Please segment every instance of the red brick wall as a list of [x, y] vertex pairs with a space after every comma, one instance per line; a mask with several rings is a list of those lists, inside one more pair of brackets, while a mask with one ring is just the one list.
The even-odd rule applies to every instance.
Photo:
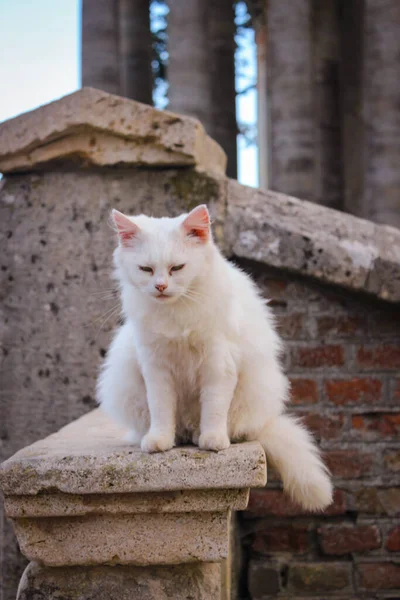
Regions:
[[274, 309], [281, 334], [286, 342], [286, 367], [292, 383], [293, 410], [304, 418], [319, 442], [333, 475], [336, 489], [334, 504], [322, 515], [306, 515], [282, 495], [279, 479], [270, 471], [267, 489], [253, 491], [247, 511], [240, 516], [240, 532], [243, 554], [243, 574], [240, 597], [255, 600], [267, 598], [366, 598], [400, 598], [400, 308], [301, 278], [284, 275], [246, 263], [241, 263], [247, 272], [252, 272]]

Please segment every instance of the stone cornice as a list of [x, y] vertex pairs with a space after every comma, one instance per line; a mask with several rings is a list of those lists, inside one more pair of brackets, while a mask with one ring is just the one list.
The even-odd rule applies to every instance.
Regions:
[[20, 171], [48, 170], [52, 165], [107, 166], [151, 166], [158, 167], [191, 166], [221, 174], [225, 172], [226, 156], [218, 144], [208, 136], [200, 122], [193, 118], [158, 110], [147, 105], [90, 88], [85, 88], [54, 102], [0, 124], [0, 172], [5, 173]]

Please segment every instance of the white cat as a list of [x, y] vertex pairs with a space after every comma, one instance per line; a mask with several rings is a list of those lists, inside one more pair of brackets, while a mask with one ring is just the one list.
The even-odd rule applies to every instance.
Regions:
[[167, 451], [177, 443], [193, 442], [203, 449], [218, 451], [228, 448], [231, 441], [259, 440], [282, 477], [285, 490], [307, 510], [320, 510], [330, 504], [332, 497], [330, 478], [310, 435], [299, 421], [285, 412], [289, 386], [279, 361], [281, 342], [275, 330], [273, 315], [250, 278], [222, 256], [212, 239], [207, 207], [203, 205], [177, 218], [128, 217], [115, 210], [111, 213], [119, 235], [119, 245], [113, 254], [126, 322], [118, 331], [112, 343], [98, 382], [98, 399], [104, 411], [131, 430], [130, 440], [147, 452]]

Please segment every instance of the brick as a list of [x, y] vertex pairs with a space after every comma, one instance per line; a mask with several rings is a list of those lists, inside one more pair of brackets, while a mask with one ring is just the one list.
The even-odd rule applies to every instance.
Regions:
[[381, 544], [381, 537], [379, 529], [374, 525], [366, 525], [364, 526], [332, 526], [320, 528], [318, 532], [322, 549], [325, 554], [332, 555], [342, 555], [357, 552], [364, 552], [379, 548]]
[[325, 461], [333, 476], [343, 479], [350, 479], [363, 477], [371, 474], [373, 467], [373, 455], [356, 450], [332, 450], [324, 453]]
[[364, 334], [367, 328], [367, 320], [365, 317], [348, 315], [340, 315], [332, 316], [321, 316], [317, 318], [317, 331], [319, 337], [328, 337], [344, 338], [353, 337], [358, 334]]
[[400, 402], [400, 379], [395, 379], [393, 380], [392, 381], [392, 400], [394, 404], [399, 404]]
[[385, 468], [387, 471], [399, 473], [400, 471], [400, 450], [386, 450], [384, 454], [384, 462]]
[[304, 315], [300, 313], [294, 313], [290, 314], [277, 314], [277, 326], [279, 334], [285, 339], [300, 339], [303, 337], [303, 333]]
[[311, 379], [290, 378], [291, 388], [291, 397], [292, 403], [296, 405], [307, 404], [315, 404], [318, 400], [318, 386], [316, 381]]
[[248, 575], [248, 587], [252, 599], [256, 600], [260, 598], [264, 598], [270, 595], [277, 594], [280, 592], [281, 588], [280, 569], [278, 564], [274, 563], [254, 561], [250, 561]]
[[354, 507], [358, 512], [372, 514], [395, 516], [400, 513], [400, 487], [383, 488], [371, 487], [361, 489], [355, 492], [354, 497]]
[[380, 344], [382, 345], [368, 346], [363, 346], [358, 349], [357, 354], [357, 362], [360, 367], [366, 369], [381, 369], [383, 370], [400, 369], [400, 344]]
[[385, 546], [387, 550], [391, 551], [392, 552], [400, 552], [400, 526], [396, 526], [389, 531]]
[[328, 400], [337, 405], [344, 405], [357, 403], [362, 404], [374, 404], [380, 402], [382, 398], [382, 391], [383, 385], [381, 379], [371, 378], [354, 378], [350, 379], [334, 379], [325, 381], [325, 389]]
[[256, 531], [251, 546], [252, 550], [261, 554], [269, 554], [272, 552], [293, 552], [299, 554], [303, 554], [308, 550], [309, 544], [309, 537], [307, 527], [301, 526], [297, 526], [292, 523], [285, 526], [270, 526], [268, 523], [266, 529]]
[[325, 367], [336, 367], [343, 366], [345, 360], [343, 347], [339, 345], [323, 345], [317, 346], [297, 347], [293, 349], [291, 355], [292, 365], [295, 367], [308, 368], [306, 369]]
[[351, 585], [351, 565], [344, 563], [297, 563], [289, 566], [288, 583], [288, 590], [295, 592], [304, 592], [314, 594], [320, 592], [328, 592], [348, 590]]
[[262, 289], [265, 293], [266, 298], [269, 300], [268, 304], [272, 307], [287, 307], [287, 292], [288, 282], [283, 280], [278, 280], [267, 279], [266, 282], [263, 278], [259, 278], [258, 283]]
[[398, 336], [400, 332], [400, 315], [397, 307], [386, 306], [385, 311], [378, 311], [370, 314], [369, 332], [372, 337], [384, 337], [397, 335]]
[[400, 564], [380, 562], [379, 563], [368, 563], [358, 564], [357, 568], [359, 579], [359, 585], [361, 588], [374, 590], [374, 592], [380, 590], [388, 590], [400, 588]]
[[284, 295], [286, 291], [288, 286], [288, 281], [281, 279], [267, 279], [264, 283], [267, 290], [268, 297], [272, 299], [276, 298], [280, 298]]
[[324, 439], [327, 440], [338, 438], [343, 431], [344, 425], [344, 415], [324, 415], [317, 413], [309, 413], [304, 419], [305, 424], [309, 428], [316, 438], [318, 440]]
[[377, 440], [385, 438], [397, 438], [400, 432], [400, 413], [369, 413], [367, 414], [361, 414], [353, 415], [351, 420], [352, 426], [352, 436], [358, 438], [365, 440]]
[[[254, 489], [251, 491], [249, 503], [245, 516], [247, 518], [263, 517], [272, 516], [286, 517], [303, 516], [307, 513], [299, 506], [290, 500], [287, 494], [283, 493], [282, 490], [268, 489]], [[334, 490], [333, 502], [323, 513], [324, 516], [333, 516], [345, 514], [347, 510], [347, 499], [344, 491], [339, 489]]]

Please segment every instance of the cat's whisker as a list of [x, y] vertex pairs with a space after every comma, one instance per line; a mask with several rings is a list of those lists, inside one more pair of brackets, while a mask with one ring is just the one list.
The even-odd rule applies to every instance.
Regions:
[[187, 299], [192, 301], [192, 302], [196, 304], [201, 305], [201, 304], [200, 300], [195, 297], [192, 296], [186, 293], [181, 296]]
[[120, 307], [118, 306], [114, 308], [114, 309], [105, 319], [102, 324], [96, 335], [96, 340], [106, 323], [113, 317], [119, 313]]
[[110, 297], [116, 297], [118, 294], [118, 290], [114, 288], [109, 288], [111, 289], [107, 289], [98, 291], [93, 291], [88, 293], [89, 296], [97, 296], [101, 298]]
[[183, 303], [185, 307], [190, 308], [188, 309], [192, 312], [193, 307], [192, 306], [191, 307], [189, 303], [185, 301], [186, 296], [183, 294], [181, 297]]
[[105, 311], [98, 317], [92, 322], [95, 324], [96, 324], [100, 321], [102, 321], [105, 317], [108, 318], [109, 314], [112, 313], [120, 308], [120, 306], [119, 302], [118, 302], [114, 304]]
[[187, 298], [191, 300], [195, 303], [201, 305], [203, 300], [204, 300], [205, 296], [201, 294], [197, 295], [192, 293], [191, 291], [187, 290], [185, 294], [183, 295]]
[[188, 288], [187, 293], [189, 293], [191, 295], [201, 298], [206, 298], [206, 294], [202, 293], [197, 290], [191, 289], [193, 288]]

